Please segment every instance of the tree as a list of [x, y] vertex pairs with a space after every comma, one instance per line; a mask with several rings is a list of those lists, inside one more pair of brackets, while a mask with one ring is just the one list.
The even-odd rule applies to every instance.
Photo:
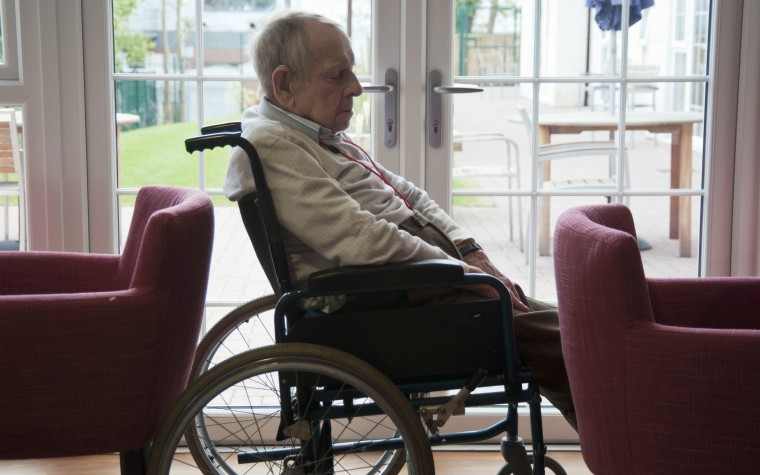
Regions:
[[[468, 34], [472, 32], [474, 19], [478, 9], [483, 7], [486, 0], [456, 0], [457, 16], [456, 28], [457, 33]], [[509, 8], [514, 8], [515, 4], [514, 0], [488, 0], [490, 6], [484, 7], [489, 9], [488, 18], [488, 22], [486, 26], [486, 32], [490, 34], [494, 32], [496, 20], [499, 14]], [[464, 26], [464, 31], [460, 31], [462, 26]]]
[[[164, 81], [163, 112], [164, 122], [177, 122], [183, 120], [184, 110], [184, 81], [180, 81], [176, 86], [177, 96], [175, 101], [173, 90], [174, 83], [169, 81]], [[185, 26], [181, 14], [183, 0], [175, 0], [175, 6], [174, 10], [175, 20], [175, 30], [176, 34], [175, 39], [176, 45], [174, 53], [180, 74], [184, 73], [183, 52], [183, 46], [185, 39]], [[163, 68], [164, 72], [169, 73], [172, 54], [172, 48], [169, 41], [168, 16], [168, 9], [167, 0], [162, 0], [162, 15], [161, 20], [162, 38], [163, 49], [162, 47]]]
[[475, 14], [480, 5], [482, 0], [456, 0], [456, 15], [457, 19], [456, 24], [456, 32], [462, 34], [467, 34], [471, 32]]
[[518, 10], [514, 0], [490, 0], [490, 5], [489, 18], [487, 26], [487, 34], [493, 34], [495, 29], [496, 20], [499, 15], [510, 15], [507, 12]]
[[121, 54], [126, 61], [130, 68], [136, 69], [137, 68], [145, 67], [145, 60], [149, 51], [153, 48], [154, 42], [148, 37], [142, 33], [129, 30], [128, 21], [129, 18], [139, 5], [141, 0], [114, 0], [113, 5], [114, 52], [115, 56]]

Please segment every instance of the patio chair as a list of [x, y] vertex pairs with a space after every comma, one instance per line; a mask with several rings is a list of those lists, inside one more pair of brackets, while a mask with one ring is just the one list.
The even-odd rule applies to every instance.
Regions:
[[[626, 91], [627, 95], [627, 109], [631, 111], [644, 108], [656, 111], [656, 98], [659, 88], [655, 82], [632, 82], [628, 84]], [[610, 101], [618, 102], [614, 92], [619, 90], [618, 85], [602, 84], [595, 84], [589, 88], [589, 105], [591, 110], [610, 110]], [[627, 74], [630, 79], [656, 77], [659, 72], [660, 66], [651, 64], [632, 64], [627, 66]], [[647, 96], [648, 99], [641, 100], [640, 96]], [[601, 97], [601, 102], [597, 102], [597, 97]]]
[[[501, 144], [496, 146], [499, 153], [503, 152], [503, 162], [500, 158], [501, 166], [473, 165], [454, 166], [452, 172], [453, 178], [474, 178], [495, 177], [504, 178], [508, 189], [521, 189], [520, 173], [520, 160], [519, 149], [515, 141], [509, 138], [503, 132], [479, 132], [461, 133], [454, 130], [454, 152], [463, 152], [466, 143], [491, 144]], [[517, 206], [517, 232], [520, 252], [524, 249], [523, 235], [522, 210], [521, 200], [519, 196], [515, 198]], [[514, 241], [513, 197], [511, 195], [506, 198], [509, 212], [509, 235], [510, 243]], [[482, 196], [484, 191], [477, 189], [460, 189], [454, 188], [452, 196]]]
[[594, 474], [687, 474], [752, 473], [757, 472], [756, 445], [760, 415], [760, 367], [756, 364], [760, 357], [760, 277], [687, 278], [646, 278], [636, 239], [636, 231], [630, 210], [622, 204], [583, 206], [564, 212], [557, 221], [554, 244], [554, 259], [563, 349], [577, 415], [583, 459]]
[[213, 235], [213, 208], [209, 197], [201, 191], [155, 186], [139, 190], [129, 233], [122, 255], [112, 255], [29, 251], [0, 253], [0, 378], [3, 388], [0, 392], [0, 459], [16, 459], [71, 456], [121, 452], [122, 473], [143, 473], [147, 451], [158, 425], [173, 402], [187, 384], [203, 314]]
[[[653, 82], [633, 82], [628, 85], [627, 94], [628, 92], [628, 104], [627, 106], [629, 110], [635, 110], [639, 108], [648, 108], [655, 112], [656, 108], [656, 98], [659, 87]], [[659, 65], [641, 64], [643, 65], [628, 65], [628, 76], [632, 78], [641, 77], [653, 77], [658, 75], [660, 67]], [[640, 101], [638, 96], [648, 96], [649, 100]]]
[[[554, 144], [539, 144], [535, 158], [538, 163], [539, 184], [542, 189], [578, 189], [617, 191], [617, 160], [618, 146], [612, 141], [581, 141], [577, 142]], [[565, 180], [552, 180], [545, 177], [553, 162], [558, 160], [573, 159], [581, 160], [585, 158], [598, 156], [608, 157], [609, 174], [583, 177]], [[532, 133], [532, 118], [524, 107], [517, 107], [528, 134], [529, 138]], [[542, 200], [540, 222], [550, 222], [550, 199], [546, 196]], [[539, 250], [547, 250], [540, 255], [548, 255], [549, 243], [549, 232], [547, 231], [539, 234]], [[630, 172], [626, 153], [623, 158], [624, 175], [623, 173], [624, 188], [630, 188]]]

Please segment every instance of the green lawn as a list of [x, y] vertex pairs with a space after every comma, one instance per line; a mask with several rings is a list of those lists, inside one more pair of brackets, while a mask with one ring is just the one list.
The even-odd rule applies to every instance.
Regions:
[[[143, 186], [157, 184], [197, 188], [199, 184], [199, 153], [190, 154], [185, 151], [184, 140], [198, 134], [197, 123], [177, 123], [145, 127], [120, 133], [120, 186], [124, 188], [139, 188]], [[206, 188], [221, 188], [226, 170], [229, 148], [217, 148], [205, 152], [206, 176]], [[230, 204], [226, 199], [215, 197], [215, 205]]]

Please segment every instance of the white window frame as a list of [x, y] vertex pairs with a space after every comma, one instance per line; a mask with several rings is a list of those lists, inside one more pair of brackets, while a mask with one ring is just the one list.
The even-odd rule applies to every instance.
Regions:
[[756, 163], [759, 137], [756, 132], [760, 126], [756, 113], [760, 105], [757, 85], [760, 78], [760, 60], [757, 54], [758, 35], [753, 25], [760, 20], [760, 6], [753, 0], [715, 0], [711, 27], [718, 42], [711, 48], [710, 61], [714, 64], [711, 97], [707, 114], [708, 122], [705, 131], [706, 146], [711, 148], [714, 159], [706, 169], [705, 217], [703, 221], [703, 236], [707, 243], [703, 257], [705, 276], [760, 275], [760, 234], [758, 230], [758, 217], [760, 205], [757, 194], [757, 183], [760, 176]]

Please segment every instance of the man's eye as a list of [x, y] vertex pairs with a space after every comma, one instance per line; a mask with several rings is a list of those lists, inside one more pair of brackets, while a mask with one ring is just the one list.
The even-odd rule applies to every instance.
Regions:
[[341, 80], [345, 78], [352, 73], [356, 74], [356, 68], [346, 68], [330, 72], [327, 77], [331, 79], [337, 80]]

